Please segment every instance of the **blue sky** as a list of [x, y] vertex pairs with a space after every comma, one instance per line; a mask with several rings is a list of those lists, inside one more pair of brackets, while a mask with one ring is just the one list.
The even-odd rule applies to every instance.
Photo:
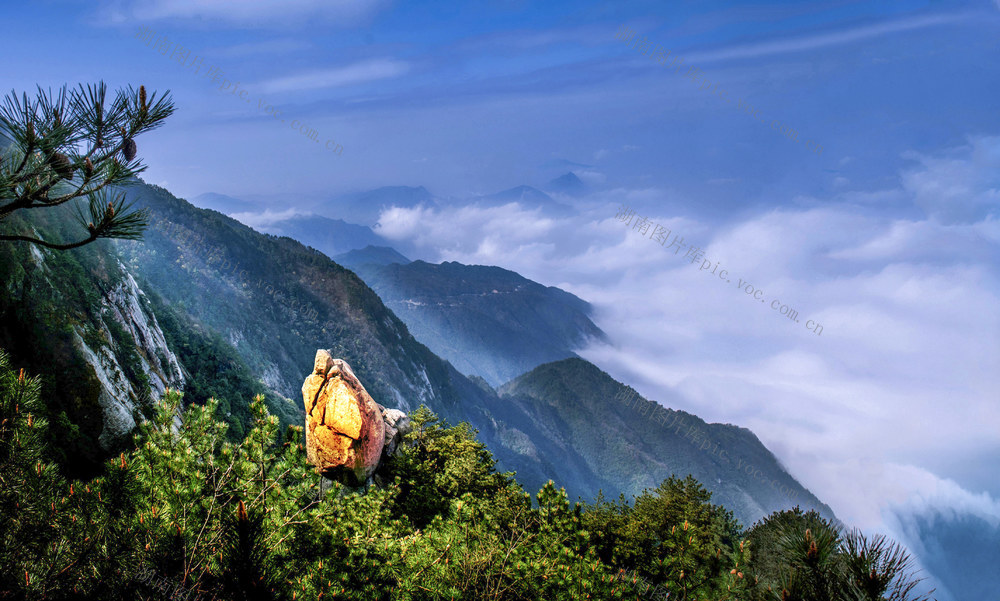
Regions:
[[[741, 180], [738, 186], [717, 185], [712, 191], [717, 207], [771, 206], [775, 186], [805, 194], [829, 192], [843, 176], [874, 183], [902, 164], [899, 148], [922, 152], [959, 143], [968, 132], [989, 130], [997, 117], [988, 100], [996, 86], [996, 32], [1000, 11], [993, 3], [893, 2], [742, 3], [735, 6], [717, 2], [546, 3], [541, 7], [525, 2], [414, 3], [297, 1], [293, 3], [159, 0], [151, 2], [38, 2], [5, 6], [4, 37], [16, 47], [31, 47], [31, 59], [5, 66], [4, 88], [22, 89], [103, 78], [113, 86], [142, 83], [155, 90], [171, 89], [179, 109], [166, 129], [142, 141], [150, 179], [185, 197], [216, 189], [235, 194], [295, 191], [316, 195], [390, 184], [424, 185], [441, 195], [462, 195], [545, 181], [544, 164], [554, 158], [599, 165], [620, 185], [668, 185], [680, 192], [701, 192], [706, 181]], [[760, 110], [764, 125], [613, 38], [624, 22]], [[205, 61], [199, 73], [144, 45], [134, 36], [143, 24]], [[823, 144], [823, 155], [810, 154], [768, 128], [775, 118]], [[250, 103], [223, 92], [204, 74], [213, 66], [249, 92]], [[295, 119], [318, 131], [323, 139], [316, 143], [289, 127]], [[284, 124], [257, 107], [260, 100], [279, 109]], [[341, 157], [322, 150], [329, 138], [345, 148]]]
[[[375, 0], [263, 2], [257, 1], [36, 2], [5, 5], [0, 33], [18, 61], [6, 60], [0, 82], [5, 90], [97, 81], [171, 91], [179, 109], [162, 128], [136, 140], [149, 169], [144, 178], [186, 198], [210, 191], [271, 202], [258, 223], [290, 211], [319, 210], [337, 194], [392, 185], [425, 186], [444, 201], [437, 207], [397, 208], [383, 213], [377, 230], [413, 258], [499, 265], [546, 284], [560, 286], [592, 302], [614, 345], [586, 349], [584, 355], [643, 393], [711, 419], [750, 427], [796, 476], [848, 522], [899, 536], [931, 565], [935, 542], [920, 538], [913, 520], [928, 516], [974, 516], [1000, 531], [1000, 221], [1000, 2], [693, 2], [529, 2], [521, 0], [410, 3]], [[764, 304], [669, 252], [613, 218], [622, 203], [670, 229], [764, 293]], [[557, 218], [531, 206], [480, 207], [462, 200], [520, 185], [540, 186], [571, 169], [590, 187], [590, 195], [568, 200], [576, 214]], [[701, 71], [697, 82], [615, 38], [623, 24]], [[200, 74], [154, 51], [135, 36], [145, 26], [203, 58]], [[778, 298], [825, 326], [821, 337], [775, 314], [771, 301]], [[241, 100], [205, 75], [213, 66], [248, 93]], [[293, 119], [317, 131], [316, 142], [290, 127]], [[794, 143], [773, 128], [776, 121], [800, 132]], [[327, 148], [328, 139], [344, 147], [339, 157]], [[942, 586], [939, 600], [961, 599]], [[822, 146], [821, 154], [805, 147], [806, 138]], [[738, 107], [753, 105], [757, 118]]]

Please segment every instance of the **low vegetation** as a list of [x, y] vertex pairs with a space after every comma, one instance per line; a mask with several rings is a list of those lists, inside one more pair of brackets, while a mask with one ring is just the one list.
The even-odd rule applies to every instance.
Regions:
[[532, 500], [509, 473], [497, 473], [492, 456], [466, 424], [449, 427], [423, 407], [412, 415], [415, 426], [383, 473], [386, 485], [363, 491], [334, 486], [321, 496], [319, 479], [306, 462], [301, 428], [289, 427], [279, 438], [279, 424], [260, 395], [250, 405], [252, 417], [244, 438], [231, 441], [215, 400], [183, 407], [182, 395], [170, 390], [158, 404], [153, 419], [142, 424], [133, 449], [107, 461], [99, 476], [86, 480], [67, 480], [51, 461], [38, 379], [10, 368], [8, 358], [0, 352], [0, 599], [138, 599], [211, 598], [239, 600], [353, 599], [362, 600], [537, 600], [628, 599], [730, 600], [905, 601], [917, 598], [906, 552], [890, 541], [844, 531], [816, 514], [794, 510], [774, 514], [744, 532], [728, 511], [711, 503], [711, 496], [694, 478], [671, 478], [632, 501], [599, 499], [592, 505], [573, 504], [551, 481]]

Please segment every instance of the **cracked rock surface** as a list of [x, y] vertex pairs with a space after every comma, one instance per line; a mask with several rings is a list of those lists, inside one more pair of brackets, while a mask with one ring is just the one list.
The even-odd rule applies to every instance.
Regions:
[[383, 408], [374, 401], [345, 361], [333, 358], [328, 351], [321, 349], [316, 352], [313, 372], [305, 380], [302, 389], [306, 415], [305, 427], [307, 456], [318, 472], [329, 478], [356, 486], [363, 483], [372, 476], [378, 466], [386, 440], [386, 431], [383, 419]]

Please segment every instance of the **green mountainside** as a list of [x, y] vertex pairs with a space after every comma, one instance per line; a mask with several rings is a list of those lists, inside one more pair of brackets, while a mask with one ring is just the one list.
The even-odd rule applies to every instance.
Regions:
[[[301, 386], [317, 348], [328, 348], [347, 361], [378, 403], [412, 413], [421, 403], [451, 423], [470, 422], [504, 470], [514, 470], [530, 491], [553, 479], [573, 497], [635, 495], [671, 474], [694, 474], [748, 525], [776, 507], [791, 507], [796, 503], [777, 499], [768, 484], [773, 477], [798, 495], [796, 501], [825, 509], [784, 471], [751, 433], [731, 426], [708, 425], [709, 437], [769, 474], [765, 482], [713, 464], [711, 458], [677, 435], [624, 412], [610, 401], [623, 387], [580, 358], [544, 365], [505, 386], [499, 394], [482, 379], [466, 377], [411, 336], [408, 328], [359, 277], [318, 252], [290, 239], [261, 234], [215, 211], [196, 208], [159, 187], [138, 182], [126, 189], [130, 198], [149, 211], [151, 226], [140, 241], [103, 242], [60, 254], [19, 246], [3, 246], [3, 344], [17, 366], [33, 367], [46, 378], [45, 396], [57, 446], [79, 463], [89, 457], [92, 464], [126, 444], [131, 429], [147, 415], [167, 387], [184, 390], [186, 403], [204, 404], [214, 396], [232, 439], [237, 441], [251, 426], [250, 397], [264, 393], [269, 410], [287, 424], [302, 421]], [[508, 315], [540, 324], [559, 307], [583, 314], [587, 303], [555, 289], [548, 289], [501, 269], [450, 264], [438, 265], [418, 265], [446, 297], [503, 283], [506, 294], [483, 294], [482, 312], [495, 311], [501, 296], [516, 304]], [[61, 221], [56, 214], [32, 222], [10, 221], [5, 227], [59, 228]]]
[[[557, 448], [571, 448], [580, 463], [580, 470], [602, 475], [601, 481], [614, 484], [603, 491], [622, 492], [629, 497], [654, 486], [671, 475], [692, 475], [712, 491], [714, 499], [731, 510], [743, 524], [751, 523], [763, 515], [798, 505], [805, 509], [813, 509], [828, 518], [834, 518], [832, 510], [792, 478], [773, 455], [750, 430], [727, 424], [708, 424], [690, 413], [668, 409], [657, 403], [643, 399], [592, 364], [581, 359], [567, 359], [541, 366], [502, 387], [500, 393], [507, 406], [501, 420], [511, 424], [531, 424], [550, 435], [550, 444]], [[586, 499], [595, 495], [600, 481], [595, 481], [583, 495]]]
[[383, 245], [387, 242], [368, 227], [313, 214], [296, 216], [272, 222], [254, 229], [269, 234], [289, 237], [322, 252], [329, 257], [353, 250], [375, 245]]
[[584, 346], [592, 339], [603, 340], [607, 336], [589, 319], [590, 305], [583, 300], [556, 287], [546, 287], [503, 268], [447, 262], [440, 264], [415, 261], [404, 264], [395, 263], [386, 265], [362, 264], [353, 268], [406, 324], [416, 337], [466, 375], [478, 375], [496, 387], [544, 363], [576, 356], [573, 350]]

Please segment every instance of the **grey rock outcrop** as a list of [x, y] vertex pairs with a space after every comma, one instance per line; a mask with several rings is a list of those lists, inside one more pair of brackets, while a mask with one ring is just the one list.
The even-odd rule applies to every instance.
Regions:
[[[183, 389], [185, 380], [177, 358], [169, 348], [155, 316], [145, 300], [144, 294], [128, 271], [119, 263], [124, 278], [100, 301], [100, 337], [88, 336], [80, 325], [74, 326], [76, 346], [102, 386], [97, 400], [103, 412], [103, 427], [98, 440], [104, 449], [111, 448], [131, 433], [135, 426], [139, 407], [152, 404], [169, 388]], [[148, 388], [129, 381], [118, 356], [111, 346], [104, 344], [92, 346], [86, 341], [101, 338], [121, 344], [112, 330], [112, 323], [130, 334], [134, 340], [137, 365], [148, 379]]]
[[379, 405], [382, 412], [382, 416], [385, 427], [385, 442], [383, 450], [383, 457], [388, 458], [394, 454], [403, 436], [410, 431], [412, 425], [411, 420], [404, 412], [397, 409], [387, 409]]

